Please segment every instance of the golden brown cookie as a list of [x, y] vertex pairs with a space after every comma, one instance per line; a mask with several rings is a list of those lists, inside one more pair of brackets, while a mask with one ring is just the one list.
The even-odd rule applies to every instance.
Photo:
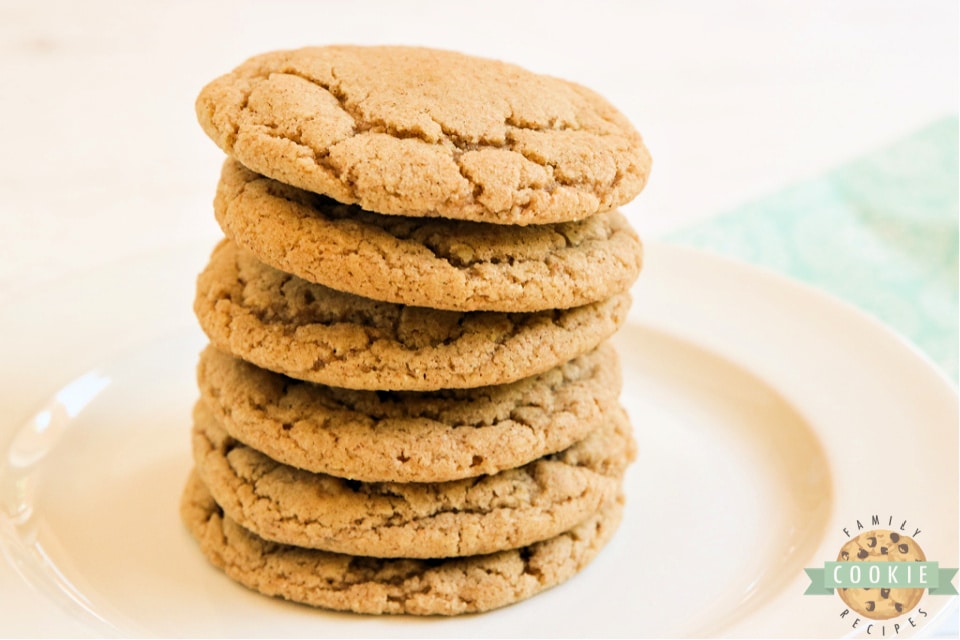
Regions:
[[198, 383], [204, 403], [231, 436], [278, 461], [305, 470], [368, 482], [444, 482], [510, 469], [571, 446], [608, 421], [619, 408], [617, 400], [621, 386], [620, 367], [613, 347], [606, 343], [594, 351], [537, 376], [500, 386], [430, 392], [382, 392], [350, 390], [300, 381], [256, 367], [210, 346], [202, 352], [198, 368]]
[[[892, 531], [884, 530], [874, 530], [862, 533], [848, 541], [841, 549], [837, 560], [843, 562], [869, 561], [874, 562], [886, 561], [895, 562], [921, 562], [926, 560], [925, 554], [912, 538]], [[878, 620], [890, 619], [911, 611], [920, 601], [924, 590], [920, 588], [842, 588], [838, 589], [841, 598], [850, 608], [871, 619]]]
[[375, 214], [262, 177], [229, 158], [224, 165], [214, 206], [217, 219], [227, 236], [269, 265], [313, 282], [368, 298], [402, 304], [452, 310], [532, 311], [579, 306], [604, 299], [628, 289], [640, 272], [643, 252], [639, 238], [620, 212], [601, 213], [581, 221], [523, 227]]
[[566, 533], [524, 548], [480, 556], [440, 560], [382, 559], [344, 555], [267, 542], [242, 528], [223, 513], [195, 473], [191, 474], [181, 500], [181, 517], [211, 563], [239, 583], [260, 593], [323, 608], [369, 614], [453, 615], [491, 610], [523, 600], [569, 579], [592, 560], [613, 535], [621, 520], [623, 500], [619, 497]]
[[579, 219], [623, 205], [639, 193], [647, 181], [651, 160], [640, 136], [623, 115], [596, 93], [570, 82], [531, 73], [513, 65], [452, 52], [408, 47], [329, 46], [267, 53], [252, 58], [202, 89], [195, 108], [203, 130], [225, 151], [252, 170], [285, 183], [383, 214], [440, 217], [504, 224], [541, 224]]
[[380, 557], [437, 558], [483, 554], [525, 546], [554, 536], [580, 523], [618, 493], [623, 472], [636, 453], [627, 415], [620, 409], [609, 423], [566, 450], [496, 474], [442, 483], [364, 483], [303, 471], [280, 463], [228, 436], [202, 402], [194, 410], [193, 453], [197, 472], [227, 516], [265, 540], [347, 554]]
[[591, 350], [612, 335], [625, 319], [631, 301], [627, 292], [586, 306], [530, 313], [454, 312], [377, 302], [315, 284], [266, 266], [228, 240], [218, 244], [206, 269], [199, 275], [194, 308], [201, 326], [214, 345], [256, 365], [295, 378], [344, 388], [383, 390], [428, 390], [466, 388], [508, 383], [546, 371]]

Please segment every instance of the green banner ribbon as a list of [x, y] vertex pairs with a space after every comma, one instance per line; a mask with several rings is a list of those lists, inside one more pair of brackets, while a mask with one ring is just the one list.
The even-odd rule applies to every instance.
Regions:
[[934, 595], [959, 595], [957, 589], [953, 586], [952, 581], [953, 576], [957, 574], [959, 568], [939, 568], [939, 586], [934, 588], [929, 588], [927, 593]]
[[803, 595], [829, 595], [837, 588], [923, 588], [933, 595], [959, 595], [952, 583], [952, 578], [958, 572], [958, 568], [940, 568], [938, 562], [838, 562], [830, 561], [824, 563], [823, 568], [804, 568], [805, 573], [810, 577], [811, 583]]
[[810, 579], [811, 583], [803, 594], [806, 595], [833, 595], [833, 589], [824, 587], [824, 581], [825, 568], [805, 568], [804, 570]]

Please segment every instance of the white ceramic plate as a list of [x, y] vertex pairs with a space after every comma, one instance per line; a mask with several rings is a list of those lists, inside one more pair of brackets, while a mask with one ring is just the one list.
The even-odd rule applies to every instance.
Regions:
[[[241, 588], [209, 566], [177, 518], [178, 495], [189, 468], [189, 413], [196, 394], [192, 368], [204, 341], [190, 314], [193, 281], [213, 243], [149, 256], [79, 276], [0, 310], [0, 369], [4, 377], [0, 413], [0, 546], [10, 566], [0, 575], [1, 632], [11, 635], [442, 637], [578, 637], [683, 635], [828, 636], [855, 634], [837, 596], [805, 596], [805, 568], [835, 558], [847, 529], [875, 514], [922, 529], [916, 540], [940, 566], [958, 566], [957, 395], [926, 360], [878, 324], [827, 296], [758, 270], [683, 249], [651, 244], [629, 322], [616, 339], [624, 362], [626, 403], [635, 426], [641, 453], [627, 476], [628, 511], [620, 532], [594, 563], [568, 583], [527, 601], [492, 613], [453, 619], [371, 618], [323, 612], [263, 597]], [[924, 595], [916, 631], [933, 629], [952, 598]]]

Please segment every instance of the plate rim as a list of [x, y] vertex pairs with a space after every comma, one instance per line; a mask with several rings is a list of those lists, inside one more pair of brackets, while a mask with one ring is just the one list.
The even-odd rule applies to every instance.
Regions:
[[[654, 264], [663, 261], [680, 260], [690, 264], [699, 263], [701, 269], [733, 273], [733, 279], [751, 280], [766, 288], [779, 290], [787, 295], [811, 301], [813, 305], [827, 309], [830, 315], [847, 320], [867, 329], [871, 340], [876, 340], [922, 372], [933, 386], [931, 390], [951, 405], [951, 414], [955, 421], [958, 417], [958, 387], [930, 357], [908, 339], [878, 318], [829, 292], [761, 265], [755, 265], [733, 257], [681, 244], [660, 241], [646, 243], [647, 254]], [[921, 636], [931, 633], [949, 616], [957, 611], [960, 597], [951, 596], [943, 599], [932, 617], [919, 627], [917, 634]], [[735, 624], [723, 632], [731, 637], [765, 635], [756, 633], [748, 624]], [[823, 434], [812, 421], [811, 425], [832, 463], [836, 451], [829, 444], [829, 434]], [[828, 526], [835, 526], [845, 505], [840, 499], [845, 495], [834, 491], [834, 510]], [[832, 558], [823, 551], [837, 552], [826, 536], [814, 560], [818, 563]], [[955, 425], [943, 421], [941, 434], [956, 439]], [[794, 589], [799, 595], [810, 582], [805, 576], [798, 576]], [[632, 321], [645, 321], [636, 303], [629, 314]], [[784, 592], [766, 604], [766, 609], [773, 610], [784, 600]], [[954, 507], [953, 518], [946, 521], [956, 533], [957, 525], [958, 507]], [[952, 460], [953, 477], [957, 479], [960, 460], [954, 456]], [[953, 536], [951, 544], [954, 558], [959, 554], [957, 536]], [[863, 631], [848, 629], [844, 637], [861, 636]], [[758, 376], [780, 392], [781, 387], [759, 373]], [[836, 625], [836, 631], [824, 634], [834, 636], [843, 632], [844, 626]], [[831, 465], [831, 471], [835, 473], [836, 467]], [[747, 365], [747, 370], [757, 372]]]

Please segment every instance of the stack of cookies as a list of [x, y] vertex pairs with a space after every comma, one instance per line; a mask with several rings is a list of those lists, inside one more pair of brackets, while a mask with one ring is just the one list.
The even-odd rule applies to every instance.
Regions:
[[584, 87], [494, 61], [418, 48], [344, 46], [269, 53], [254, 58], [202, 89], [196, 109], [204, 130], [227, 154], [215, 200], [215, 215], [225, 234], [198, 281], [194, 310], [211, 343], [200, 357], [193, 437], [195, 467], [182, 498], [182, 517], [209, 560], [238, 582], [263, 593], [330, 609], [368, 613], [455, 614], [488, 610], [520, 600], [568, 579], [587, 564], [611, 537], [622, 515], [622, 474], [636, 453], [631, 427], [618, 401], [621, 379], [616, 354], [606, 341], [627, 317], [630, 286], [641, 270], [641, 243], [616, 207], [640, 193], [651, 162], [639, 135], [618, 111]]

